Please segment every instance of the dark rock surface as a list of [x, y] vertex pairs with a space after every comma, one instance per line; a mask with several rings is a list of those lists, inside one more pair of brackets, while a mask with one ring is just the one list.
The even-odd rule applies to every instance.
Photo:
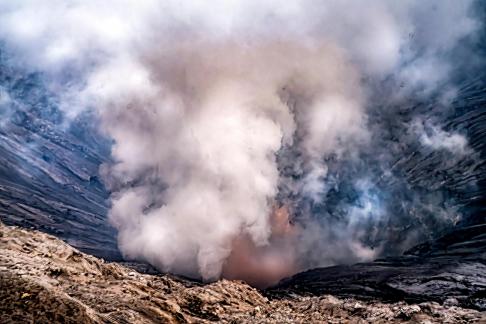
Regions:
[[275, 287], [268, 289], [267, 293], [272, 296], [286, 296], [290, 294], [311, 295], [333, 294], [342, 297], [351, 297], [366, 299], [378, 299], [390, 302], [402, 300], [415, 303], [426, 301], [435, 301], [444, 304], [455, 304], [464, 307], [486, 310], [486, 224], [460, 228], [435, 241], [420, 245], [409, 251], [404, 256], [382, 259], [372, 262], [315, 269], [304, 272], [282, 281]]
[[109, 159], [110, 143], [97, 133], [96, 125], [90, 115], [83, 115], [67, 124], [51, 94], [45, 87], [41, 76], [37, 74], [27, 74], [20, 69], [10, 66], [0, 50], [0, 220], [8, 224], [37, 229], [53, 234], [82, 250], [107, 259], [120, 260], [121, 256], [117, 248], [115, 231], [107, 222], [108, 201], [109, 195], [99, 178], [99, 166]]

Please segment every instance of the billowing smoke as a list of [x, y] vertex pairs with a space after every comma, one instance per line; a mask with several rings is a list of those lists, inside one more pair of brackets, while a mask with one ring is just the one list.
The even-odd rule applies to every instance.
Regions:
[[[197, 270], [205, 279], [219, 278], [224, 263], [232, 251], [233, 241], [246, 234], [255, 246], [266, 246], [273, 231], [270, 218], [278, 189], [279, 174], [276, 155], [283, 145], [292, 145], [297, 128], [302, 129], [302, 153], [312, 172], [321, 166], [319, 152], [332, 152], [339, 137], [361, 136], [362, 116], [358, 86], [353, 70], [344, 64], [337, 50], [328, 46], [309, 45], [279, 41], [275, 43], [253, 44], [248, 47], [228, 41], [208, 44], [195, 39], [183, 44], [149, 53], [144, 64], [152, 73], [146, 87], [128, 87], [121, 98], [105, 97], [101, 105], [108, 108], [101, 112], [107, 132], [116, 140], [112, 153], [116, 163], [106, 171], [116, 189], [110, 218], [119, 230], [120, 247], [128, 257], [142, 256], [162, 269], [195, 275]], [[112, 66], [102, 70], [88, 83], [97, 90], [114, 77]], [[306, 104], [289, 108], [288, 95]], [[116, 86], [108, 93], [116, 92], [123, 87]], [[330, 126], [320, 128], [324, 122]]]
[[[461, 41], [476, 31], [480, 24], [472, 17], [472, 1], [325, 1], [142, 1], [51, 1], [7, 1], [0, 4], [0, 36], [12, 58], [29, 69], [43, 72], [67, 117], [73, 119], [81, 110], [94, 110], [101, 122], [103, 133], [113, 140], [112, 162], [102, 166], [103, 179], [112, 192], [110, 220], [119, 232], [119, 246], [126, 258], [145, 260], [165, 271], [213, 280], [222, 276], [243, 279], [262, 287], [308, 267], [363, 260], [401, 250], [422, 238], [429, 226], [454, 224], [460, 212], [446, 207], [418, 215], [412, 211], [442, 204], [446, 199], [406, 192], [410, 197], [388, 197], [383, 182], [407, 181], [393, 172], [395, 153], [401, 151], [387, 119], [409, 98], [453, 97], [454, 88], [448, 77], [454, 70], [451, 54]], [[399, 125], [400, 135], [427, 148], [463, 156], [469, 149], [465, 136], [448, 132], [417, 117]], [[399, 209], [386, 199], [403, 199]], [[343, 198], [335, 193], [347, 190], [352, 193]], [[414, 231], [403, 231], [404, 225], [412, 223]]]

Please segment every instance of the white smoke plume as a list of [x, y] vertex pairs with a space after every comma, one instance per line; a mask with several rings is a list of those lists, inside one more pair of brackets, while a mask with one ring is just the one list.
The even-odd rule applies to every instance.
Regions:
[[[46, 74], [67, 115], [73, 118], [82, 110], [93, 108], [101, 119], [104, 133], [114, 140], [112, 164], [103, 166], [104, 179], [113, 192], [110, 219], [119, 232], [119, 247], [126, 257], [148, 261], [160, 269], [211, 280], [222, 276], [245, 279], [261, 287], [308, 266], [301, 256], [313, 249], [324, 249], [313, 264], [329, 264], [335, 259], [371, 259], [377, 252], [366, 248], [345, 229], [366, 233], [352, 221], [336, 236], [326, 238], [331, 230], [311, 223], [288, 225], [295, 211], [290, 198], [278, 199], [279, 191], [283, 186], [290, 195], [301, 195], [317, 202], [329, 187], [327, 156], [352, 158], [355, 151], [371, 138], [366, 126], [369, 89], [363, 80], [372, 79], [375, 83], [392, 77], [405, 86], [397, 88], [397, 94], [416, 90], [431, 91], [443, 82], [451, 63], [440, 56], [477, 28], [477, 22], [470, 17], [471, 1], [291, 1], [96, 1], [1, 1], [0, 6], [0, 38], [19, 63]], [[297, 182], [281, 176], [277, 156], [284, 148], [293, 148], [297, 158], [286, 161], [301, 177]]]

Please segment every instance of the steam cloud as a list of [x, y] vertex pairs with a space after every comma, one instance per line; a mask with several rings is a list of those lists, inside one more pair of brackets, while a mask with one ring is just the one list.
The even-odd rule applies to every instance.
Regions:
[[[126, 257], [146, 260], [160, 269], [211, 280], [221, 277], [244, 279], [258, 286], [265, 286], [295, 272], [312, 266], [371, 259], [385, 252], [388, 238], [377, 232], [380, 225], [389, 222], [391, 206], [383, 203], [379, 185], [370, 179], [363, 154], [382, 142], [387, 129], [373, 124], [373, 100], [384, 83], [388, 85], [387, 101], [397, 103], [411, 95], [426, 97], [447, 83], [453, 65], [446, 55], [465, 37], [477, 30], [479, 24], [471, 15], [473, 1], [325, 1], [175, 1], [52, 1], [3, 1], [0, 5], [0, 37], [12, 55], [29, 69], [44, 72], [53, 90], [59, 93], [61, 107], [71, 119], [86, 108], [96, 111], [102, 123], [103, 132], [114, 141], [112, 152], [113, 163], [102, 166], [105, 181], [112, 191], [112, 207], [109, 218], [119, 232], [119, 247]], [[427, 134], [423, 123], [416, 121], [406, 132], [427, 147], [462, 154], [467, 150], [467, 139], [461, 135], [447, 133], [434, 125]], [[358, 204], [328, 201], [329, 194], [347, 175], [354, 178], [350, 185], [359, 196]], [[384, 168], [379, 173], [390, 176], [391, 157], [382, 152], [375, 162]], [[394, 244], [401, 248], [417, 238], [411, 233]], [[450, 210], [441, 214], [444, 222], [451, 222], [459, 214]], [[323, 205], [342, 212], [338, 218], [324, 211]]]

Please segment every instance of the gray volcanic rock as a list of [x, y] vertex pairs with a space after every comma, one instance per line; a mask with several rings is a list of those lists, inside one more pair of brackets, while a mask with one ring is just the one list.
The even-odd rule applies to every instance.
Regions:
[[486, 321], [485, 313], [459, 307], [452, 302], [443, 306], [433, 302], [409, 305], [402, 302], [387, 304], [375, 301], [361, 302], [354, 299], [341, 299], [328, 295], [317, 297], [303, 297], [297, 296], [269, 299], [243, 282], [223, 280], [206, 285], [167, 275], [149, 275], [140, 273], [116, 263], [108, 263], [80, 252], [52, 236], [38, 232], [0, 224], [0, 323], [30, 322], [43, 323], [63, 322], [68, 323], [207, 323], [211, 322], [232, 323], [385, 323], [393, 322], [430, 323], [465, 323]]
[[115, 230], [108, 224], [106, 216], [109, 206], [109, 194], [101, 182], [99, 176], [99, 166], [109, 160], [111, 143], [99, 135], [94, 119], [87, 113], [67, 123], [57, 106], [52, 93], [44, 87], [44, 82], [39, 74], [27, 74], [20, 69], [9, 65], [0, 49], [0, 220], [8, 224], [37, 229], [56, 235], [81, 250], [112, 260], [122, 260], [117, 248]]
[[442, 303], [450, 303], [486, 311], [486, 244], [485, 235], [486, 225], [482, 224], [459, 229], [435, 241], [420, 245], [410, 250], [403, 256], [383, 259], [372, 262], [313, 269], [296, 275], [281, 282], [275, 287], [268, 289], [267, 293], [272, 296], [286, 296], [293, 293], [303, 295], [319, 295], [331, 293], [341, 297], [350, 297], [366, 299], [378, 299], [390, 302], [402, 300], [415, 303], [426, 301], [434, 301]]

